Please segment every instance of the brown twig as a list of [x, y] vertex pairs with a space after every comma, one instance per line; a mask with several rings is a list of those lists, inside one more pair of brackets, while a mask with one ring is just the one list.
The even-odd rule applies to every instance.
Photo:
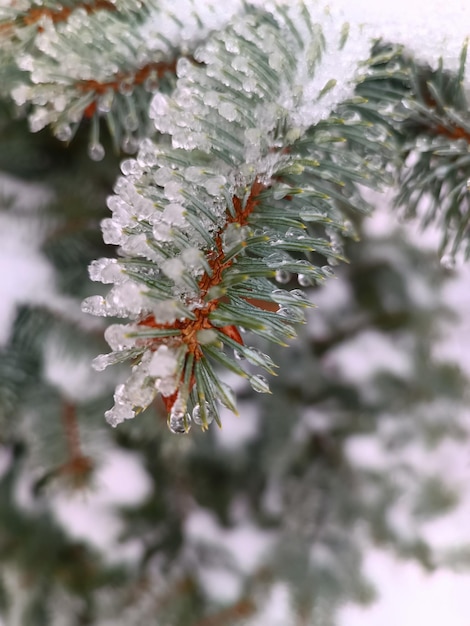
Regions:
[[[63, 7], [59, 9], [53, 9], [45, 7], [32, 7], [23, 15], [19, 18], [23, 21], [25, 25], [30, 25], [39, 22], [43, 17], [47, 17], [55, 23], [66, 21], [73, 12], [79, 8], [86, 11], [87, 14], [91, 14], [99, 10], [106, 10], [115, 11], [116, 9], [115, 5], [108, 0], [96, 0], [93, 2], [84, 3], [71, 7]], [[38, 30], [43, 30], [40, 26]]]
[[80, 437], [75, 405], [65, 400], [61, 416], [66, 442], [68, 459], [59, 469], [59, 473], [72, 477], [77, 484], [81, 484], [85, 482], [93, 468], [93, 463], [91, 459], [83, 454], [80, 443]]
[[222, 610], [217, 613], [202, 619], [192, 626], [228, 626], [232, 621], [246, 619], [254, 614], [256, 610], [256, 605], [252, 600], [244, 598], [240, 600], [232, 606]]
[[[239, 197], [233, 197], [234, 214], [228, 214], [225, 226], [215, 237], [215, 248], [209, 252], [208, 261], [211, 272], [205, 272], [199, 283], [200, 296], [203, 300], [211, 290], [222, 282], [225, 271], [233, 264], [233, 260], [226, 261], [223, 246], [223, 234], [228, 225], [236, 223], [242, 227], [247, 224], [249, 217], [259, 202], [258, 196], [267, 187], [262, 183], [256, 180], [251, 187], [251, 192], [244, 207]], [[202, 357], [202, 353], [197, 335], [199, 331], [212, 329], [214, 328], [209, 318], [210, 313], [214, 311], [222, 300], [222, 298], [214, 298], [209, 301], [201, 308], [194, 310], [195, 319], [176, 320], [172, 323], [158, 323], [153, 314], [138, 323], [142, 326], [165, 329], [171, 329], [180, 331], [178, 337], [172, 340], [186, 344], [188, 353], [193, 355], [196, 361]], [[243, 341], [235, 324], [216, 329], [242, 345]], [[177, 398], [177, 392], [170, 396], [162, 397], [169, 412]], [[157, 348], [164, 341], [160, 339], [152, 339], [148, 346]]]
[[437, 125], [439, 126], [434, 126], [432, 130], [437, 134], [442, 135], [454, 140], [463, 139], [470, 144], [470, 133], [461, 127], [453, 126], [449, 128], [442, 125]]
[[[127, 73], [121, 72], [117, 74], [110, 80], [106, 82], [101, 82], [94, 80], [86, 80], [78, 82], [76, 88], [85, 93], [92, 92], [98, 97], [109, 91], [118, 91], [120, 85], [126, 81], [131, 81], [132, 85], [135, 86], [143, 84], [149, 76], [153, 74], [160, 79], [167, 73], [175, 74], [177, 59], [166, 61], [154, 62], [149, 63], [136, 71]], [[96, 110], [96, 103], [94, 100], [85, 110], [84, 116], [89, 118], [93, 116]]]

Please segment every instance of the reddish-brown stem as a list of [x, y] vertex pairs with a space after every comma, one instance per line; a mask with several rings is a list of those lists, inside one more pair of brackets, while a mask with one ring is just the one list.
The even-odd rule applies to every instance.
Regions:
[[459, 139], [463, 139], [470, 144], [470, 133], [464, 129], [460, 127], [455, 126], [451, 128], [446, 127], [441, 125], [434, 127], [435, 132], [438, 134], [448, 137], [448, 138], [457, 140]]
[[[176, 59], [169, 61], [162, 61], [158, 63], [149, 63], [135, 72], [127, 74], [123, 72], [115, 75], [112, 80], [105, 83], [101, 83], [96, 80], [84, 80], [76, 84], [77, 88], [85, 93], [92, 91], [97, 97], [109, 91], [118, 91], [119, 86], [122, 82], [131, 79], [133, 86], [142, 85], [151, 74], [155, 74], [158, 78], [162, 78], [168, 72], [174, 74], [176, 71]], [[96, 110], [96, 102], [94, 101], [89, 104], [85, 110], [84, 115], [89, 118], [93, 116]]]
[[52, 20], [52, 22], [57, 23], [62, 22], [67, 20], [71, 13], [80, 8], [86, 11], [87, 14], [91, 14], [99, 10], [106, 10], [115, 11], [116, 9], [115, 5], [108, 0], [96, 0], [93, 2], [84, 3], [71, 7], [63, 7], [59, 9], [53, 9], [45, 7], [31, 7], [25, 15], [21, 16], [22, 21], [27, 25], [35, 24], [43, 17], [45, 16]]
[[160, 79], [166, 72], [175, 73], [176, 69], [176, 60], [169, 60], [171, 61], [149, 63], [136, 71], [135, 73], [120, 73], [114, 76], [112, 80], [103, 83], [93, 80], [88, 80], [82, 81], [76, 85], [81, 91], [86, 92], [92, 91], [100, 95], [110, 90], [117, 91], [121, 83], [127, 79], [131, 78], [133, 85], [139, 85], [145, 82], [145, 81], [151, 73], [155, 73]]
[[[242, 227], [247, 224], [249, 217], [259, 202], [258, 196], [267, 187], [262, 183], [256, 180], [251, 187], [251, 192], [244, 207], [241, 200], [238, 196], [233, 198], [234, 213], [227, 213], [227, 218], [224, 228], [215, 237], [215, 246], [213, 250], [209, 251], [207, 259], [212, 272], [205, 272], [198, 284], [201, 298], [204, 301], [210, 290], [219, 285], [222, 281], [226, 270], [233, 264], [233, 260], [226, 261], [223, 249], [223, 234], [228, 224], [237, 223]], [[176, 320], [175, 322], [162, 324], [158, 322], [153, 315], [142, 320], [139, 325], [156, 328], [180, 330], [178, 341], [186, 344], [188, 354], [192, 354], [197, 361], [203, 356], [197, 335], [200, 330], [209, 330], [214, 328], [208, 316], [217, 308], [221, 298], [213, 298], [205, 303], [203, 307], [194, 310], [195, 319]], [[217, 329], [241, 345], [243, 341], [238, 329], [234, 324]], [[169, 412], [177, 398], [177, 392], [169, 396], [162, 398]], [[150, 342], [156, 347], [162, 343], [162, 340], [156, 339]]]
[[[139, 69], [135, 72], [126, 73], [122, 72], [117, 74], [110, 80], [106, 82], [101, 82], [94, 80], [86, 80], [78, 82], [76, 86], [81, 91], [85, 93], [92, 92], [97, 96], [101, 95], [109, 91], [118, 91], [120, 84], [124, 81], [131, 80], [133, 86], [142, 85], [150, 75], [154, 74], [160, 79], [167, 73], [175, 74], [177, 59], [167, 61], [149, 63]], [[85, 110], [84, 115], [88, 118], [92, 117], [96, 110], [96, 103], [94, 100]]]
[[81, 449], [76, 409], [72, 403], [65, 401], [61, 416], [66, 442], [68, 456], [68, 460], [60, 467], [60, 472], [64, 474], [70, 475], [79, 480], [87, 476], [93, 468], [93, 464], [90, 458], [84, 455]]

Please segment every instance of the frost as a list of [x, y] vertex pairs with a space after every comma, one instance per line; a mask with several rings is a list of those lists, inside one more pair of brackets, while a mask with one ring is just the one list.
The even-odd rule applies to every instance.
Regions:
[[121, 351], [127, 348], [129, 348], [135, 345], [136, 339], [132, 337], [129, 337], [129, 333], [135, 332], [138, 328], [133, 325], [124, 325], [114, 324], [106, 328], [104, 336], [111, 349], [115, 351]]
[[118, 283], [125, 280], [125, 276], [123, 276], [122, 270], [118, 264], [116, 259], [102, 258], [103, 259], [96, 260], [91, 263], [89, 267], [89, 274], [92, 281], [99, 281], [106, 284], [113, 283]]
[[149, 374], [155, 377], [164, 378], [175, 375], [177, 364], [177, 356], [176, 352], [165, 345], [161, 345], [156, 351], [149, 362], [148, 369]]
[[164, 262], [161, 267], [162, 270], [166, 275], [177, 283], [181, 282], [181, 280], [185, 271], [185, 266], [181, 259], [177, 258], [173, 258]]

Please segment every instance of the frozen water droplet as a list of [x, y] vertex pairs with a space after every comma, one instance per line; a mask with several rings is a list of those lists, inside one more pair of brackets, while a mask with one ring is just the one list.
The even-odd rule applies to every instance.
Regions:
[[191, 70], [193, 67], [192, 63], [186, 58], [182, 57], [178, 59], [176, 69], [176, 73], [178, 77], [178, 78], [182, 78], [187, 76], [187, 75], [191, 73]]
[[297, 279], [300, 286], [307, 287], [312, 285], [310, 278], [307, 275], [303, 274], [298, 274], [298, 275]]
[[105, 154], [105, 151], [103, 146], [99, 143], [94, 143], [89, 145], [88, 152], [89, 156], [92, 160], [96, 161], [100, 161], [104, 158]]
[[355, 124], [361, 121], [361, 117], [360, 117], [359, 113], [350, 110], [346, 110], [341, 116], [343, 123], [348, 125], [349, 124]]
[[321, 266], [321, 270], [325, 277], [332, 277], [335, 275], [334, 271], [330, 266], [326, 265], [322, 267]]
[[237, 350], [234, 350], [234, 357], [236, 360], [241, 361], [245, 359], [245, 357], [242, 353]]
[[61, 141], [68, 141], [71, 139], [72, 135], [72, 130], [69, 124], [62, 124], [56, 128], [54, 132], [55, 136]]
[[139, 146], [139, 142], [137, 138], [130, 135], [124, 137], [121, 143], [121, 146], [124, 152], [128, 154], [132, 154], [136, 152]]
[[305, 238], [305, 232], [297, 228], [289, 228], [284, 235], [285, 239], [292, 240], [298, 240], [304, 238]]
[[455, 260], [455, 259], [452, 255], [448, 254], [442, 256], [440, 262], [442, 267], [447, 270], [454, 270], [456, 265]]
[[119, 93], [123, 95], [131, 95], [133, 91], [134, 87], [134, 78], [130, 76], [125, 78], [119, 83], [118, 88]]
[[291, 273], [285, 270], [279, 269], [275, 271], [275, 278], [277, 282], [281, 284], [285, 284], [289, 282], [291, 278]]
[[280, 306], [276, 313], [281, 317], [288, 319], [293, 322], [301, 322], [305, 321], [305, 317], [303, 311], [297, 308]]
[[172, 409], [168, 421], [168, 426], [171, 432], [175, 434], [186, 434], [191, 429], [190, 415], [179, 409]]
[[269, 393], [270, 391], [269, 385], [267, 380], [264, 376], [260, 375], [254, 375], [249, 378], [250, 384], [254, 391], [258, 393]]
[[136, 342], [136, 338], [129, 337], [128, 335], [130, 331], [135, 330], [127, 325], [113, 324], [105, 329], [104, 336], [105, 339], [113, 351], [119, 351], [134, 346]]
[[156, 119], [160, 117], [164, 116], [168, 113], [169, 105], [169, 101], [168, 97], [161, 93], [157, 92], [152, 100], [150, 105], [149, 116], [152, 119]]
[[124, 117], [123, 122], [124, 127], [129, 131], [135, 131], [139, 128], [139, 123], [138, 119], [136, 115], [132, 113], [129, 113]]
[[151, 71], [147, 77], [144, 82], [144, 86], [145, 90], [151, 93], [153, 93], [157, 91], [159, 86], [159, 80], [158, 75], [155, 71]]
[[345, 220], [343, 223], [343, 234], [348, 237], [354, 238], [358, 237], [354, 227], [353, 223], [349, 220]]
[[225, 102], [220, 105], [219, 110], [220, 115], [229, 121], [234, 121], [237, 117], [237, 110], [235, 106], [231, 103], [229, 102]]
[[205, 182], [205, 188], [208, 194], [212, 196], [216, 196], [221, 194], [222, 189], [226, 182], [226, 178], [223, 176], [218, 176], [211, 178]]
[[281, 252], [276, 252], [269, 255], [265, 258], [266, 265], [270, 268], [276, 268], [282, 265], [288, 261], [286, 254]]
[[303, 291], [299, 289], [294, 289], [289, 292], [292, 298], [296, 300], [306, 300], [307, 298], [307, 294]]
[[377, 125], [373, 125], [364, 132], [364, 136], [369, 140], [375, 142], [383, 142], [388, 138], [388, 134], [385, 128]]
[[224, 232], [222, 236], [223, 249], [225, 253], [242, 243], [246, 238], [248, 229], [246, 227], [242, 227], [237, 223], [233, 223], [228, 225]]
[[140, 172], [140, 168], [137, 162], [133, 159], [127, 159], [122, 162], [120, 167], [122, 172], [124, 175], [137, 174]]
[[214, 414], [208, 402], [206, 402], [205, 405], [206, 419], [206, 423], [204, 423], [201, 407], [199, 404], [196, 404], [192, 412], [192, 419], [194, 423], [200, 426], [207, 426], [213, 422], [214, 418]]
[[91, 296], [87, 298], [83, 301], [81, 305], [81, 309], [83, 312], [98, 316], [106, 316], [107, 312], [106, 307], [106, 302], [102, 296], [97, 295], [95, 296]]
[[117, 223], [114, 219], [110, 218], [106, 218], [101, 222], [101, 226], [103, 235], [103, 241], [107, 244], [118, 245], [122, 243], [123, 237], [122, 226]]
[[98, 111], [102, 113], [106, 113], [110, 112], [113, 104], [114, 98], [114, 91], [110, 89], [103, 94], [97, 101], [97, 107]]
[[115, 353], [111, 353], [107, 354], [103, 354], [99, 355], [93, 359], [92, 364], [93, 369], [97, 371], [102, 371], [110, 365], [112, 365], [120, 361], [122, 355], [118, 355]]

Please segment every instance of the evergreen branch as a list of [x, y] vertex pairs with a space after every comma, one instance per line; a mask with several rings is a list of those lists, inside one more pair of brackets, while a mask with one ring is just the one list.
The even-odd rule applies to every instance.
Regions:
[[57, 23], [67, 21], [73, 11], [80, 10], [85, 11], [88, 15], [99, 10], [107, 10], [112, 11], [116, 10], [116, 6], [108, 0], [95, 0], [91, 2], [74, 3], [70, 6], [57, 5], [59, 6], [36, 6], [32, 5], [25, 10], [19, 10], [16, 15], [14, 21], [3, 21], [0, 25], [0, 31], [12, 31], [15, 27], [23, 25], [26, 26], [36, 24], [40, 33], [43, 27], [39, 24], [45, 19], [51, 20], [53, 23]]
[[[353, 93], [357, 63], [369, 57], [368, 43], [351, 33], [348, 41], [329, 13], [301, 2], [272, 9], [270, 13], [251, 8], [196, 52], [197, 64], [184, 57], [177, 62], [178, 83], [172, 97], [156, 94], [149, 109], [158, 131], [170, 135], [172, 147], [144, 140], [137, 159], [123, 161], [121, 177], [109, 202], [114, 217], [103, 221], [104, 242], [121, 245], [122, 260], [101, 259], [90, 266], [91, 279], [115, 284], [105, 299], [96, 295], [84, 301], [83, 310], [95, 314], [133, 318], [130, 324], [109, 326], [105, 336], [113, 351], [94, 360], [97, 370], [129, 356], [135, 360], [131, 378], [115, 390], [115, 406], [105, 416], [114, 426], [148, 406], [159, 391], [169, 412], [169, 426], [173, 432], [188, 432], [192, 420], [204, 428], [218, 416], [218, 401], [234, 410], [234, 402], [213, 368], [214, 361], [247, 378], [256, 392], [269, 392], [266, 378], [249, 373], [238, 363], [240, 356], [272, 373], [271, 359], [244, 345], [241, 327], [281, 344], [296, 334], [292, 324], [303, 321], [308, 299], [300, 290], [284, 291], [271, 282], [288, 283], [293, 272], [304, 286], [333, 274], [325, 260], [333, 264], [343, 259], [341, 236], [355, 233], [346, 215], [368, 210], [356, 187], [357, 183], [375, 186], [384, 179], [373, 157], [387, 148], [388, 129], [351, 113], [345, 100]], [[223, 348], [236, 349], [233, 359]], [[328, 44], [323, 33], [329, 31]]]
[[470, 253], [469, 229], [470, 225], [469, 182], [470, 162], [468, 156], [468, 149], [470, 142], [470, 118], [468, 112], [468, 101], [462, 80], [467, 54], [467, 45], [462, 50], [460, 68], [456, 74], [447, 72], [442, 65], [435, 71], [411, 64], [409, 91], [399, 111], [403, 121], [397, 126], [403, 137], [403, 157], [406, 162], [399, 175], [400, 190], [396, 198], [397, 205], [403, 207], [408, 216], [418, 216], [424, 227], [435, 222], [442, 232], [441, 253], [447, 252], [449, 256], [443, 261], [449, 265], [459, 248], [463, 248], [467, 257]]
[[121, 2], [114, 5], [104, 0], [100, 0], [92, 4], [64, 6], [56, 2], [42, 7], [31, 6], [27, 11], [19, 11], [16, 20], [6, 22], [3, 31], [5, 42], [3, 53], [9, 60], [6, 66], [9, 70], [13, 64], [18, 70], [10, 89], [12, 97], [19, 106], [32, 108], [29, 118], [31, 130], [35, 132], [49, 125], [60, 140], [68, 142], [73, 138], [83, 118], [91, 119], [89, 154], [95, 161], [103, 158], [104, 150], [99, 138], [99, 119], [105, 120], [116, 148], [132, 154], [137, 150], [139, 141], [150, 133], [147, 112], [151, 94], [160, 89], [167, 90], [172, 86], [171, 76], [177, 56], [189, 54], [215, 26], [224, 24], [242, 6], [239, 0], [223, 11], [210, 1], [201, 6], [193, 0], [183, 0], [178, 6], [180, 13], [176, 14], [171, 1]]

